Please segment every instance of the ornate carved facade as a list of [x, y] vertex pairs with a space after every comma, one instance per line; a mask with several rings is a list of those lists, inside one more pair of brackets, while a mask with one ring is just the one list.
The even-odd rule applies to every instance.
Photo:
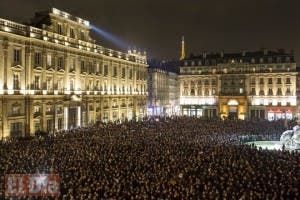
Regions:
[[32, 135], [37, 131], [52, 131], [84, 126], [100, 121], [112, 121], [130, 119], [140, 119], [146, 115], [147, 80], [147, 70], [146, 55], [134, 52], [124, 53], [105, 48], [96, 44], [89, 34], [89, 22], [54, 8], [47, 12], [37, 13], [31, 24], [27, 25], [20, 24], [6, 20], [0, 19], [0, 114], [0, 137]]
[[287, 53], [283, 50], [273, 51], [268, 51], [265, 49], [255, 52], [246, 52], [231, 54], [224, 54], [223, 52], [218, 54], [208, 54], [204, 53], [199, 56], [193, 56], [182, 60], [179, 79], [180, 81], [180, 102], [182, 114], [194, 116], [221, 117], [226, 117], [243, 119], [248, 118], [263, 118], [271, 120], [285, 118], [289, 119], [299, 115], [296, 108], [297, 103], [296, 88], [296, 79], [297, 75], [296, 64], [293, 53]]

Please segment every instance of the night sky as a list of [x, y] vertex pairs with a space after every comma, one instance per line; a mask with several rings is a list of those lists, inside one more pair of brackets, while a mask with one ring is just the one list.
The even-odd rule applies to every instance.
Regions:
[[[94, 25], [107, 31], [113, 34], [125, 42], [129, 46], [147, 50], [149, 57], [165, 59], [174, 59], [179, 58], [181, 35], [185, 36], [187, 56], [191, 53], [199, 54], [203, 51], [212, 52], [218, 52], [222, 50], [226, 52], [232, 52], [246, 50], [257, 50], [261, 48], [276, 49], [283, 48], [289, 51], [293, 49], [296, 53], [298, 64], [300, 59], [300, 1], [298, 0], [84, 0], [0, 0], [0, 17], [19, 22], [28, 22], [33, 15], [35, 11], [41, 11], [53, 7], [60, 9], [90, 21]], [[101, 38], [96, 36], [97, 43], [106, 47], [117, 49], [120, 48]]]

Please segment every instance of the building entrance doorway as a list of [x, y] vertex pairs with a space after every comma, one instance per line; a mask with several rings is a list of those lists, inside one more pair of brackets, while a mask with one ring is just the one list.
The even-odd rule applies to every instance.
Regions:
[[238, 109], [238, 106], [229, 106], [229, 113], [228, 118], [231, 119], [237, 119], [238, 117], [238, 111], [237, 113]]
[[231, 119], [238, 119], [238, 105], [239, 105], [237, 100], [229, 100], [228, 103], [228, 118]]
[[77, 114], [78, 116], [77, 111], [77, 107], [70, 107], [69, 110], [69, 126], [67, 127], [71, 128], [75, 128], [77, 124]]

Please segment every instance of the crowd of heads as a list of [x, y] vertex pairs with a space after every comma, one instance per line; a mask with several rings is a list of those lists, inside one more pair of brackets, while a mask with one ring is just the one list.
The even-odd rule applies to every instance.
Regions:
[[100, 123], [91, 127], [74, 129], [60, 132], [45, 138], [5, 142], [0, 143], [0, 197], [4, 195], [4, 174], [13, 174], [56, 173], [60, 175], [60, 199], [66, 199], [281, 199], [300, 199], [300, 153], [276, 150], [272, 151], [260, 149], [244, 144], [241, 138], [248, 138], [264, 140], [279, 139], [281, 133], [285, 130], [283, 121], [237, 120], [226, 120], [184, 117], [172, 117], [170, 118], [150, 119], [136, 122], [130, 121], [119, 124], [111, 123], [104, 124]]

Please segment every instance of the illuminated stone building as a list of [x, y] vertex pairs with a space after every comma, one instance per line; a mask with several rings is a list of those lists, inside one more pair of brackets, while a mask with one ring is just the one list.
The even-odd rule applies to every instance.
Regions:
[[179, 115], [179, 96], [178, 73], [178, 62], [173, 62], [157, 61], [151, 60], [153, 61], [149, 61], [148, 76], [148, 90], [149, 94], [148, 99], [148, 115], [153, 116], [164, 116]]
[[37, 131], [44, 131], [48, 132], [84, 126], [101, 121], [112, 121], [130, 119], [140, 119], [146, 115], [147, 81], [147, 71], [146, 56], [134, 51], [125, 53], [105, 48], [96, 44], [89, 34], [91, 24], [87, 21], [54, 8], [49, 11], [37, 13], [28, 26], [0, 18], [0, 95], [0, 137], [32, 135]]
[[297, 112], [296, 82], [297, 72], [293, 52], [288, 53], [283, 50], [273, 51], [268, 51], [266, 48], [261, 50], [253, 52], [229, 53], [213, 53], [209, 54], [205, 53], [201, 55], [182, 59], [181, 63], [179, 79], [180, 83], [180, 99], [181, 113], [184, 115], [196, 116], [219, 117], [223, 118], [225, 117], [242, 119], [251, 118], [262, 118], [272, 120], [284, 118], [290, 119], [298, 115]]

